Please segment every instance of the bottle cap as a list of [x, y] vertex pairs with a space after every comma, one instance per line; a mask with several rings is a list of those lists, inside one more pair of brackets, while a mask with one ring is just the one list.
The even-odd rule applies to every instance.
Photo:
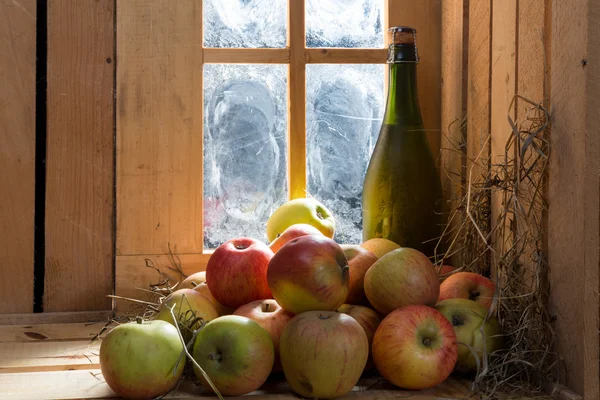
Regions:
[[397, 27], [393, 27], [389, 28], [388, 32], [390, 40], [390, 45], [416, 45], [416, 29], [410, 27], [402, 26]]
[[390, 46], [389, 44], [388, 58], [387, 62], [390, 63], [407, 62], [418, 63], [419, 59], [416, 43], [416, 29], [406, 26], [390, 27], [388, 31]]

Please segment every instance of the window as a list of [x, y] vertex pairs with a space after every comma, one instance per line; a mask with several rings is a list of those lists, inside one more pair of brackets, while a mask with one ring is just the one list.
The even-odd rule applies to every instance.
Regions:
[[203, 0], [204, 185], [204, 246], [207, 251], [235, 236], [249, 236], [266, 241], [265, 224], [270, 214], [288, 199], [312, 195], [324, 203], [336, 216], [338, 227], [335, 239], [343, 243], [359, 243], [361, 238], [361, 206], [362, 184], [384, 111], [384, 80], [386, 53], [384, 46], [384, 0], [228, 0]]

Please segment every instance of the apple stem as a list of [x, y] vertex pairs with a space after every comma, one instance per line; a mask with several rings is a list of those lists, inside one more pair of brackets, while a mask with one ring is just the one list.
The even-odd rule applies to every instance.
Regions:
[[424, 341], [422, 341], [425, 346], [429, 347], [431, 344], [431, 339], [427, 337], [422, 340]]
[[[180, 331], [178, 324], [174, 324], [177, 330], [180, 340], [183, 345], [184, 351], [187, 356], [198, 370], [200, 371], [205, 379], [209, 384], [211, 388], [220, 400], [225, 400], [221, 394], [212, 381], [208, 375], [196, 361], [190, 353], [189, 354], [188, 345], [191, 346], [194, 342], [198, 332], [198, 330], [194, 331], [192, 339], [187, 346]], [[176, 304], [174, 303], [172, 307], [167, 306], [174, 321], [176, 321], [174, 310]]]
[[270, 304], [268, 303], [264, 303], [263, 306], [263, 312], [270, 312]]
[[136, 323], [138, 324], [142, 324], [143, 322], [143, 320], [141, 316], [137, 316], [136, 319]]

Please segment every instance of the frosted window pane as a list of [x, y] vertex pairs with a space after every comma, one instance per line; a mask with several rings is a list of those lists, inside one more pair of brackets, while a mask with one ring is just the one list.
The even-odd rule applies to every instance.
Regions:
[[204, 47], [235, 48], [281, 48], [286, 46], [287, 6], [287, 0], [203, 0], [204, 7], [203, 11], [204, 19]]
[[215, 248], [225, 241], [235, 237], [247, 236], [266, 241], [265, 225], [270, 214], [287, 200], [286, 145], [287, 117], [287, 65], [234, 65], [206, 64], [204, 68], [204, 239], [205, 248]]
[[306, 42], [308, 47], [379, 48], [384, 47], [384, 39], [382, 27], [383, 23], [383, 0], [306, 0]]
[[313, 64], [307, 66], [307, 108], [306, 113], [307, 135], [307, 180], [308, 192], [323, 202], [335, 215], [337, 224], [335, 240], [341, 243], [351, 244], [360, 243], [362, 238], [362, 214], [361, 210], [363, 181], [368, 163], [379, 132], [384, 110], [384, 65], [343, 65]]

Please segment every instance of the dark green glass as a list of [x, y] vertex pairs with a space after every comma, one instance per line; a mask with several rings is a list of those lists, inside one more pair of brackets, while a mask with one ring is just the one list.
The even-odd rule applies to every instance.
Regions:
[[367, 169], [362, 196], [363, 216], [363, 240], [374, 238], [386, 238], [404, 247], [414, 248], [432, 257], [441, 231], [441, 213], [442, 195], [439, 171], [435, 163], [423, 126], [417, 91], [416, 74], [418, 58], [414, 41], [414, 30], [412, 30], [413, 43], [391, 44], [389, 51], [389, 83], [386, 109], [379, 135]]

